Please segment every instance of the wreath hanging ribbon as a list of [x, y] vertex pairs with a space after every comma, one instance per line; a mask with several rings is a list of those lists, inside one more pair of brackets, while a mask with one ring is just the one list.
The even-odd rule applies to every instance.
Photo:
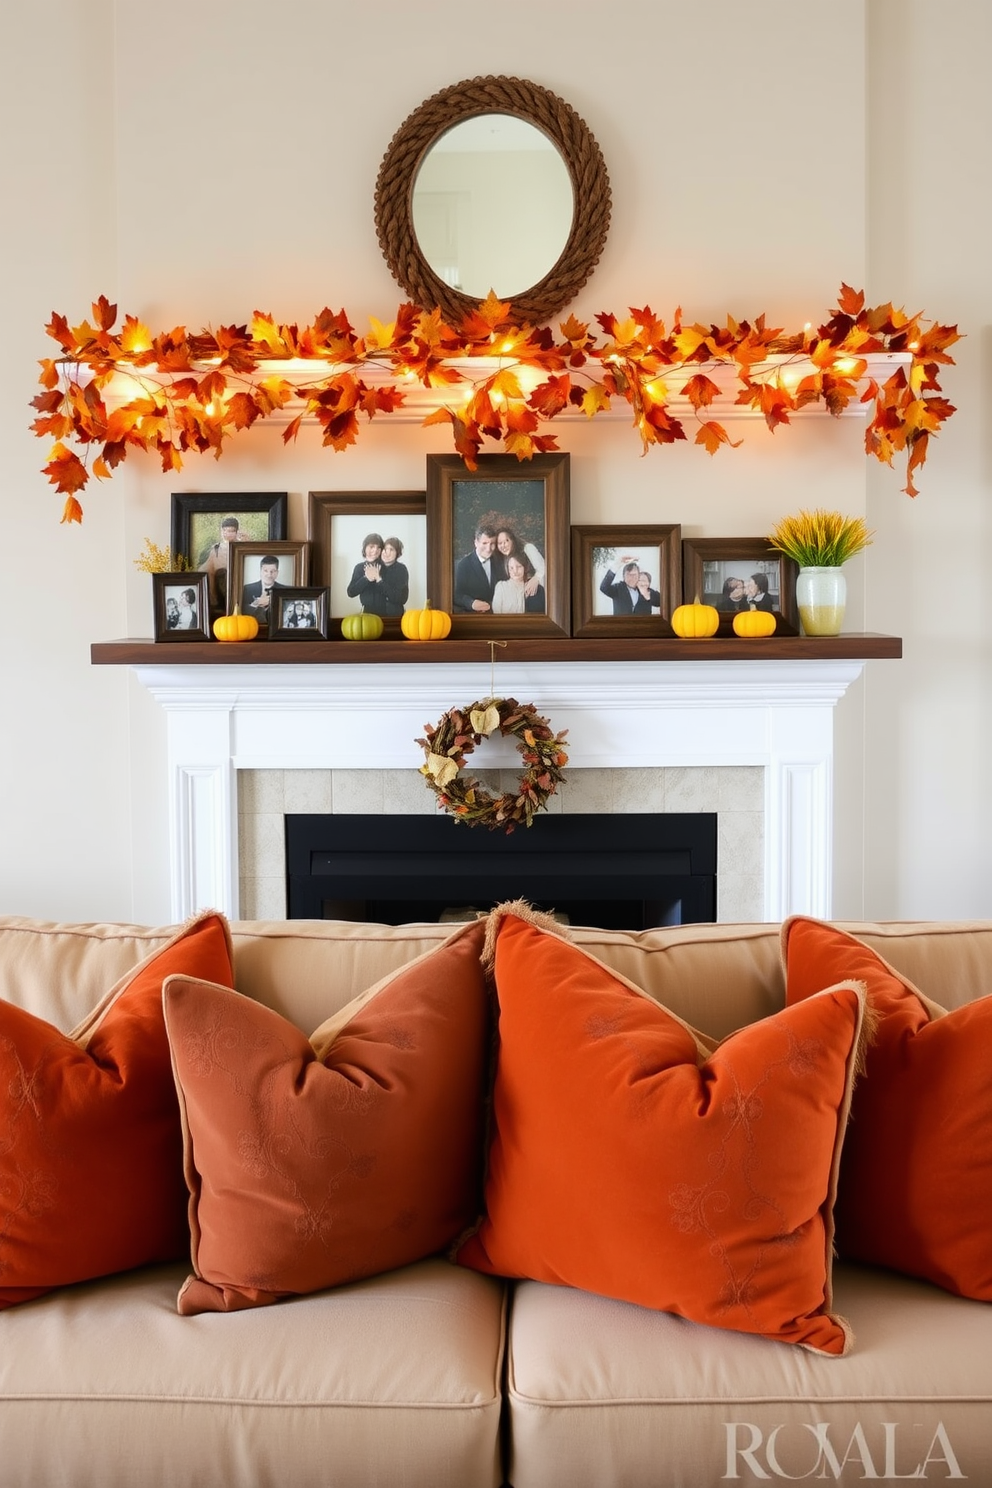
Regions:
[[[554, 733], [547, 719], [536, 712], [532, 704], [522, 705], [514, 699], [490, 698], [472, 703], [465, 709], [454, 708], [445, 713], [434, 727], [425, 724], [425, 737], [416, 741], [425, 752], [425, 763], [419, 768], [428, 787], [437, 795], [439, 806], [458, 821], [512, 832], [520, 822], [529, 827], [535, 814], [544, 809], [561, 782], [568, 757], [561, 745], [568, 731]], [[498, 731], [505, 736], [512, 736], [527, 767], [514, 793], [490, 794], [479, 782], [462, 775], [468, 757], [483, 739]]]

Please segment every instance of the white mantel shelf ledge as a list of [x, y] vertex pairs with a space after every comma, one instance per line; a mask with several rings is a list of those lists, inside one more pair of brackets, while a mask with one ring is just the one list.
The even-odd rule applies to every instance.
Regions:
[[[833, 825], [833, 711], [869, 659], [899, 657], [899, 639], [867, 635], [818, 640], [782, 639], [786, 657], [768, 651], [768, 642], [637, 642], [617, 648], [615, 642], [514, 642], [512, 651], [535, 653], [491, 665], [479, 642], [408, 643], [327, 643], [318, 649], [366, 662], [366, 666], [315, 664], [317, 643], [253, 644], [107, 642], [92, 647], [95, 664], [127, 664], [167, 714], [172, 912], [177, 921], [209, 905], [238, 918], [238, 773], [258, 769], [418, 769], [424, 758], [416, 740], [451, 707], [468, 705], [494, 692], [533, 704], [557, 730], [568, 729], [569, 770], [703, 766], [761, 766], [765, 782], [764, 919], [775, 922], [795, 912], [830, 917]], [[472, 760], [478, 769], [520, 767], [512, 740], [487, 740]], [[540, 659], [561, 644], [573, 660]], [[629, 655], [595, 657], [600, 643]], [[677, 648], [676, 659], [653, 659], [661, 648]], [[210, 653], [210, 665], [187, 654], [194, 649]], [[264, 651], [264, 663], [243, 653]], [[386, 660], [385, 647], [404, 658]], [[290, 653], [308, 652], [302, 664]]]

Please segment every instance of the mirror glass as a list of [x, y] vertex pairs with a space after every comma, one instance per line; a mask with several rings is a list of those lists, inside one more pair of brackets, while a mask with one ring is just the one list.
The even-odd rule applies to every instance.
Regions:
[[543, 130], [521, 118], [503, 113], [485, 113], [464, 120], [441, 135], [426, 153], [415, 179], [412, 196], [413, 226], [419, 248], [431, 269], [449, 288], [482, 300], [492, 288], [501, 299], [511, 299], [540, 282], [555, 265], [569, 242], [576, 210], [570, 172], [559, 150]]

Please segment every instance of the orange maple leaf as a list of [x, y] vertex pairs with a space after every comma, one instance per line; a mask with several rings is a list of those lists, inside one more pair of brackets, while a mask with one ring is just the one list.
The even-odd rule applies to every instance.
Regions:
[[93, 302], [91, 307], [94, 318], [102, 331], [109, 331], [115, 322], [117, 315], [117, 305], [109, 302], [105, 296], [101, 295], [97, 301]]
[[701, 406], [708, 406], [720, 393], [720, 387], [704, 374], [696, 374], [687, 381], [683, 388], [683, 394], [697, 411]]
[[56, 442], [52, 449], [49, 460], [43, 471], [60, 494], [73, 494], [87, 484], [88, 472], [79, 457], [60, 442]]
[[727, 444], [734, 448], [739, 447], [742, 441], [732, 441], [723, 426], [716, 421], [708, 421], [700, 424], [695, 437], [695, 443], [704, 447], [711, 456], [717, 452], [721, 444]]
[[478, 427], [473, 423], [457, 416], [452, 416], [455, 449], [463, 458], [468, 469], [474, 471], [478, 469], [478, 457], [481, 444], [481, 439]]
[[838, 307], [846, 316], [857, 317], [864, 307], [865, 296], [863, 291], [856, 291], [847, 284], [842, 282], [838, 299]]
[[571, 388], [571, 380], [566, 372], [558, 376], [552, 376], [532, 390], [528, 400], [529, 405], [545, 418], [553, 418], [568, 405]]
[[246, 392], [239, 391], [230, 398], [227, 405], [227, 414], [238, 431], [250, 427], [260, 415], [260, 409], [254, 398]]

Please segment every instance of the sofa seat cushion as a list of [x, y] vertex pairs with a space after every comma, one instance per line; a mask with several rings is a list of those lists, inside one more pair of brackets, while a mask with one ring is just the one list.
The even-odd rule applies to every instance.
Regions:
[[175, 1488], [184, 1483], [238, 1488], [349, 1488], [374, 1483], [416, 1488], [493, 1488], [500, 1482], [498, 1436], [505, 1305], [502, 1285], [434, 1259], [278, 1308], [186, 1318], [177, 1315], [174, 1298], [186, 1268], [169, 1265], [64, 1290], [0, 1315], [0, 1482], [7, 1488]]
[[725, 1482], [825, 1481], [849, 1484], [909, 1477], [930, 1458], [921, 1480], [939, 1483], [963, 1475], [972, 1483], [987, 1483], [992, 1459], [992, 1310], [917, 1281], [865, 1267], [836, 1265], [833, 1298], [855, 1329], [856, 1347], [842, 1360], [825, 1358], [772, 1341], [716, 1330], [637, 1306], [537, 1282], [518, 1282], [512, 1296], [508, 1347], [509, 1473], [514, 1488], [707, 1488]]

